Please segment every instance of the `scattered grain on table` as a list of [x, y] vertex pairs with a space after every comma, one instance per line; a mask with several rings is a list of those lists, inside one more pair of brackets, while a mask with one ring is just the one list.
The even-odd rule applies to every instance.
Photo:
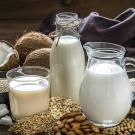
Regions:
[[130, 114], [135, 115], [135, 106], [132, 106], [130, 110]]
[[3, 92], [8, 92], [8, 83], [6, 79], [0, 79], [0, 93]]
[[135, 120], [133, 119], [132, 119], [127, 118], [123, 120], [119, 125], [109, 128], [105, 128], [102, 133], [104, 133], [106, 135], [135, 135]]
[[[135, 134], [135, 120], [127, 118], [124, 119], [119, 125], [112, 127], [108, 128], [98, 127], [90, 123], [87, 118], [81, 111], [80, 105], [75, 103], [70, 99], [62, 97], [52, 97], [50, 100], [49, 105], [49, 109], [48, 111], [39, 113], [32, 116], [26, 117], [13, 124], [10, 128], [9, 131], [15, 134], [26, 135], [41, 135], [47, 133], [47, 135], [55, 134], [56, 135], [63, 135], [67, 132], [69, 133], [66, 135], [82, 135], [87, 133], [87, 135], [130, 135]], [[55, 132], [52, 131], [56, 130], [55, 131]]]
[[130, 80], [133, 91], [135, 92], [135, 78], [131, 78]]
[[43, 134], [47, 133], [47, 135], [51, 134], [52, 133], [51, 130], [57, 120], [58, 119], [66, 113], [76, 111], [80, 111], [80, 106], [72, 101], [72, 100], [67, 98], [61, 97], [53, 97], [50, 99], [49, 106], [49, 110], [44, 112], [39, 113], [28, 117], [23, 118], [12, 125], [9, 130], [11, 133], [23, 135], [28, 135]]
[[58, 120], [53, 128], [54, 134], [55, 135], [134, 135], [135, 133], [135, 120], [127, 118], [122, 121], [119, 125], [109, 128], [98, 127], [89, 122], [87, 118], [83, 113], [79, 112], [72, 112], [64, 115]]

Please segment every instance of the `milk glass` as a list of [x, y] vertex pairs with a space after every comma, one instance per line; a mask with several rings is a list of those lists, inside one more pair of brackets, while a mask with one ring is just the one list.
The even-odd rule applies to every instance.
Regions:
[[19, 67], [11, 70], [7, 72], [7, 76], [9, 89], [9, 96], [11, 113], [14, 120], [17, 120], [23, 117], [35, 114], [39, 112], [45, 111], [48, 109], [49, 101], [49, 80], [48, 82], [49, 76], [49, 70], [45, 68], [39, 67], [33, 67], [25, 66], [23, 67]]
[[131, 58], [124, 58], [125, 52], [125, 48], [121, 46], [110, 43], [94, 42], [89, 42], [84, 45], [84, 47], [86, 50], [88, 57], [87, 69], [86, 70], [83, 81], [81, 85], [80, 92], [80, 102], [82, 109], [87, 116], [90, 121], [97, 125], [101, 126], [110, 127], [118, 124], [125, 118], [129, 111], [131, 106], [133, 96], [131, 88], [131, 85], [125, 69], [125, 65], [129, 62], [134, 64], [135, 60], [135, 59]]

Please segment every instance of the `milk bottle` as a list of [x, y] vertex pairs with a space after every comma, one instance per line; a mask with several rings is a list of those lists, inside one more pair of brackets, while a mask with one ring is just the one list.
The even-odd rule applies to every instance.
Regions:
[[[85, 66], [85, 62], [83, 49], [81, 45], [80, 41], [76, 35], [75, 28], [73, 31], [73, 26], [70, 26], [74, 23], [71, 23], [68, 28], [64, 28], [61, 36], [55, 38], [54, 42], [50, 56], [50, 60], [51, 78], [51, 96], [62, 96], [70, 98], [78, 102], [79, 100], [79, 90], [82, 79], [84, 72]], [[70, 13], [61, 13], [56, 16], [60, 17], [62, 15], [61, 20], [62, 18], [62, 24], [60, 23], [61, 21], [59, 22], [59, 28], [61, 25], [61, 27], [65, 26], [65, 22], [70, 23], [70, 21], [74, 21], [74, 17], [70, 15], [72, 14]]]
[[90, 121], [97, 125], [108, 127], [113, 126], [118, 124], [125, 118], [129, 111], [131, 106], [132, 98], [132, 93], [130, 83], [126, 72], [124, 68], [124, 66], [125, 62], [123, 57], [124, 57], [125, 50], [123, 47], [109, 43], [88, 43], [84, 45], [86, 49], [89, 57], [88, 65], [80, 90], [80, 102], [82, 109], [87, 116]]

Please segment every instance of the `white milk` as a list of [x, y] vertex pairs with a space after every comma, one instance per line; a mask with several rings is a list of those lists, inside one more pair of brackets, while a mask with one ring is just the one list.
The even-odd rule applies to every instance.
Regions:
[[56, 48], [57, 37], [55, 40], [51, 53], [50, 58], [51, 77], [51, 95], [54, 96], [62, 96], [70, 98], [78, 102], [79, 100], [79, 90], [81, 82], [83, 77], [85, 65], [85, 62], [83, 49], [81, 45], [80, 40], [75, 37], [71, 36], [61, 36], [58, 44]]
[[10, 82], [9, 84], [10, 92], [9, 91], [10, 102], [11, 112], [13, 116], [15, 119], [19, 119], [25, 116], [28, 116], [48, 109], [49, 99], [49, 86], [48, 81], [44, 78], [39, 76], [27, 75], [25, 76], [17, 77]]
[[92, 121], [99, 124], [106, 123], [106, 124], [113, 123], [117, 124], [118, 123], [127, 115], [131, 106], [131, 92], [129, 80], [124, 70], [119, 66], [115, 64], [103, 63], [98, 63], [93, 65], [87, 70], [87, 71], [81, 87], [80, 96], [80, 102], [83, 110], [91, 121]]

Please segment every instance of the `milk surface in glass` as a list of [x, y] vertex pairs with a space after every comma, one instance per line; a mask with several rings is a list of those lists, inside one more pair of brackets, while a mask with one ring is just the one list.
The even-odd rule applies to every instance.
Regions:
[[17, 77], [11, 80], [9, 84], [10, 92], [9, 90], [10, 104], [11, 111], [13, 118], [18, 119], [22, 118], [22, 117], [31, 115], [48, 109], [49, 99], [49, 86], [48, 81], [44, 77], [33, 75], [27, 75], [23, 76]]
[[80, 96], [80, 101], [82, 105], [81, 105], [83, 110], [92, 122], [100, 124], [105, 123], [113, 123], [117, 124], [118, 123], [126, 116], [130, 109], [131, 105], [131, 90], [129, 80], [126, 74], [126, 73], [119, 65], [111, 63], [97, 63], [91, 66], [90, 66], [88, 70], [86, 71], [86, 75], [84, 79], [81, 87]]
[[52, 49], [50, 57], [50, 61], [51, 77], [51, 95], [54, 96], [62, 96], [70, 98], [78, 102], [79, 100], [79, 90], [81, 82], [83, 77], [85, 66], [84, 54], [83, 49], [81, 45], [80, 40], [74, 36], [66, 35], [60, 37], [57, 47], [56, 45], [58, 38], [55, 39]]

